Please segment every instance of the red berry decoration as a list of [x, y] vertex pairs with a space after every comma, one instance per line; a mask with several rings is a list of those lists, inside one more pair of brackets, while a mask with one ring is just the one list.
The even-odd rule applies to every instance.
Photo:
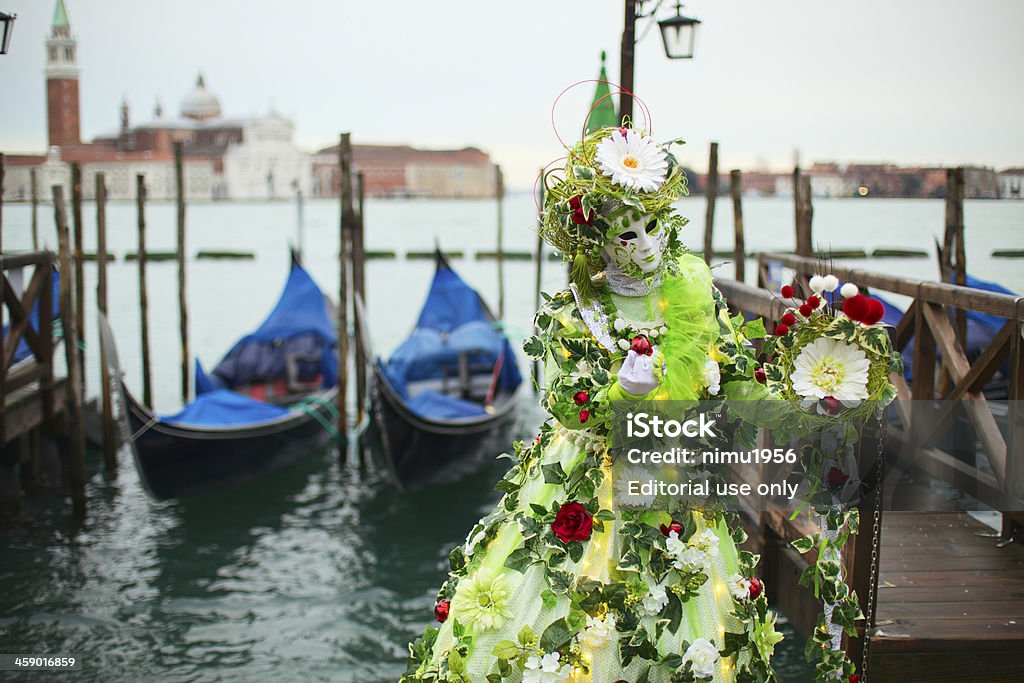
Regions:
[[765, 384], [766, 382], [766, 371], [762, 368], [757, 368], [754, 372], [755, 379], [758, 383]]
[[786, 285], [781, 288], [780, 294], [784, 298], [793, 298], [795, 294], [794, 288], [790, 285]]
[[435, 618], [438, 622], [443, 623], [447, 620], [450, 608], [450, 602], [446, 600], [441, 600], [436, 604], [434, 614]]
[[579, 417], [580, 423], [584, 423], [588, 421], [590, 416], [590, 411], [586, 410], [580, 410]]
[[782, 317], [780, 321], [788, 326], [792, 326], [797, 323], [797, 319], [795, 315], [791, 312], [786, 312]]
[[838, 415], [842, 409], [842, 405], [840, 401], [833, 397], [826, 397], [820, 400], [820, 404], [824, 412], [830, 415]]
[[676, 521], [671, 521], [669, 525], [660, 525], [660, 529], [663, 536], [668, 537], [673, 530], [678, 534], [682, 534], [683, 530], [683, 527], [681, 523]]
[[540, 443], [541, 439], [541, 435], [539, 434], [538, 433], [535, 437], [535, 443]]
[[764, 588], [763, 583], [758, 578], [754, 577], [750, 579], [749, 595], [751, 600], [755, 600], [763, 594]]
[[774, 334], [777, 336], [784, 336], [789, 333], [789, 326], [784, 323], [779, 323], [774, 330]]
[[578, 502], [567, 502], [562, 505], [551, 525], [554, 534], [564, 543], [587, 540], [591, 537], [593, 520], [592, 515]]
[[798, 307], [799, 314], [808, 319], [812, 314], [814, 309], [808, 304], [804, 303]]
[[639, 355], [651, 356], [653, 353], [653, 346], [645, 335], [637, 335], [632, 339], [631, 346], [632, 350]]
[[806, 303], [812, 307], [812, 310], [816, 308], [820, 305], [821, 301], [819, 297], [815, 295], [810, 295], [806, 301]]
[[569, 205], [573, 212], [572, 219], [575, 224], [592, 224], [595, 217], [595, 213], [592, 209], [589, 214], [585, 214], [582, 205], [582, 196], [575, 196], [569, 200]]
[[865, 325], [873, 325], [881, 320], [884, 316], [885, 312], [884, 305], [878, 299], [868, 298], [867, 301], [867, 309], [861, 320]]
[[843, 311], [846, 316], [852, 320], [857, 321], [862, 321], [867, 313], [869, 308], [869, 298], [863, 295], [859, 294], [845, 300], [843, 306]]
[[624, 126], [621, 126], [617, 128], [619, 132], [625, 139], [627, 136], [628, 128]]
[[589, 400], [589, 394], [584, 391], [580, 391], [574, 395], [574, 402], [578, 405], [582, 405]]
[[845, 485], [849, 478], [850, 477], [837, 467], [833, 466], [829, 471], [827, 475], [827, 481], [830, 488], [835, 489], [841, 488]]

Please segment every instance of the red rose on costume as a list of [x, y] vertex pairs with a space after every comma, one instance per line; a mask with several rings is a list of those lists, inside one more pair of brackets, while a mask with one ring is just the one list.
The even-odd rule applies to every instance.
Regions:
[[843, 311], [846, 316], [852, 320], [857, 321], [862, 321], [868, 312], [869, 306], [869, 298], [863, 295], [859, 294], [845, 300], [843, 306]]
[[781, 322], [789, 326], [796, 324], [797, 320], [796, 316], [791, 312], [787, 312], [781, 317]]
[[572, 219], [575, 224], [592, 224], [595, 217], [595, 214], [593, 210], [586, 214], [585, 213], [582, 206], [582, 196], [574, 196], [569, 201], [569, 205], [573, 212]]
[[590, 416], [590, 411], [586, 410], [582, 410], [579, 414], [580, 423], [584, 423], [587, 422]]
[[857, 674], [851, 674], [848, 680], [848, 683], [860, 683], [861, 679], [861, 676]]
[[827, 475], [827, 482], [831, 489], [840, 489], [848, 480], [850, 477], [837, 467], [833, 466], [829, 471]]
[[780, 293], [783, 298], [792, 298], [795, 293], [793, 286], [787, 285], [782, 287]]
[[867, 303], [867, 309], [862, 319], [862, 322], [867, 325], [873, 325], [878, 322], [883, 318], [885, 311], [884, 306], [881, 301], [872, 298], [868, 298]]
[[784, 336], [789, 333], [789, 327], [784, 323], [780, 323], [775, 327], [774, 334], [777, 336]]
[[842, 408], [842, 403], [833, 397], [830, 396], [820, 400], [820, 404], [824, 412], [830, 415], [838, 415]]
[[754, 376], [756, 381], [765, 385], [766, 381], [766, 374], [764, 368], [757, 368], [754, 372]]
[[450, 606], [450, 602], [446, 600], [441, 600], [436, 604], [434, 614], [437, 621], [444, 623], [448, 618]]
[[681, 523], [676, 521], [671, 521], [669, 525], [660, 525], [660, 529], [663, 536], [668, 537], [673, 530], [678, 534], [682, 534], [683, 530], [683, 527]]
[[809, 304], [805, 303], [798, 308], [799, 312], [803, 317], [807, 318], [811, 316], [814, 310]]
[[569, 502], [563, 504], [551, 525], [553, 532], [564, 544], [573, 541], [585, 541], [591, 537], [593, 520], [591, 515], [579, 502]]
[[812, 307], [812, 309], [817, 308], [821, 302], [821, 299], [815, 295], [810, 295], [807, 300], [806, 303]]
[[636, 354], [649, 356], [653, 354], [653, 347], [647, 337], [642, 335], [637, 335], [632, 339], [631, 348]]
[[580, 391], [574, 395], [574, 401], [577, 405], [581, 405], [585, 403], [589, 400], [589, 394], [584, 391]]
[[762, 595], [764, 588], [763, 583], [757, 578], [755, 577], [750, 579], [749, 595], [751, 600], [755, 600]]

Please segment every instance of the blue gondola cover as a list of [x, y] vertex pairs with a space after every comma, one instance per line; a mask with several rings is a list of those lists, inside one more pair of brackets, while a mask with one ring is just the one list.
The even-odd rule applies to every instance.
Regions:
[[[54, 268], [52, 280], [52, 301], [53, 307], [52, 316], [54, 320], [59, 319], [59, 272]], [[12, 363], [17, 363], [33, 355], [24, 338], [20, 339], [12, 359]], [[38, 332], [39, 322], [39, 299], [37, 298], [29, 315], [29, 324], [34, 331]], [[5, 341], [9, 331], [9, 325], [3, 325], [3, 337]]]
[[182, 426], [237, 426], [262, 423], [277, 419], [290, 413], [288, 408], [263, 402], [227, 389], [220, 388], [199, 395], [177, 413], [161, 417], [160, 422]]

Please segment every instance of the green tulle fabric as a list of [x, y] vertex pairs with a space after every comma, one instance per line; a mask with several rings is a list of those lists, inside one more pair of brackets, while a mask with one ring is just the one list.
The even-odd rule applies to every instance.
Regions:
[[667, 278], [661, 289], [661, 301], [665, 302], [663, 313], [668, 331], [659, 341], [659, 353], [665, 362], [666, 370], [662, 385], [665, 394], [663, 398], [670, 400], [697, 400], [705, 386], [704, 369], [712, 345], [719, 336], [714, 300], [711, 295], [713, 284], [710, 270], [701, 258], [688, 253], [678, 260], [680, 272], [677, 276]]

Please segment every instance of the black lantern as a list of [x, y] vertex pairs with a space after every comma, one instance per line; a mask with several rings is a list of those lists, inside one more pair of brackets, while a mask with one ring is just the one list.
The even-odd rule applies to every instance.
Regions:
[[662, 35], [665, 51], [668, 58], [673, 59], [693, 59], [697, 29], [701, 21], [681, 15], [682, 2], [676, 2], [676, 16], [658, 22]]
[[17, 15], [0, 12], [0, 24], [2, 24], [2, 36], [0, 36], [0, 54], [7, 54], [9, 45], [13, 31], [13, 25]]

